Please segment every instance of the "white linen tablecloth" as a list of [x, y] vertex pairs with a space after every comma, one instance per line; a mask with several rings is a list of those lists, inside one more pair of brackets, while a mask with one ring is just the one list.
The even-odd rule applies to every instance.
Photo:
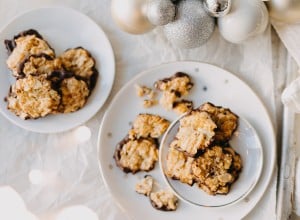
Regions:
[[[186, 60], [202, 61], [217, 65], [237, 75], [248, 84], [262, 99], [271, 115], [272, 120], [276, 127], [276, 102], [274, 92], [274, 76], [272, 70], [272, 56], [271, 33], [270, 28], [263, 34], [241, 45], [235, 45], [228, 43], [221, 38], [217, 30], [207, 44], [199, 48], [190, 50], [179, 49], [169, 43], [163, 34], [162, 30], [158, 28], [148, 34], [135, 36], [123, 32], [114, 24], [110, 15], [110, 0], [66, 0], [62, 1], [54, 0], [0, 0], [0, 27], [2, 27], [16, 15], [37, 7], [58, 6], [65, 6], [74, 8], [91, 17], [103, 28], [111, 42], [114, 50], [116, 61], [116, 79], [110, 97], [101, 110], [86, 124], [93, 132], [90, 140], [81, 144], [74, 143], [72, 139], [72, 131], [56, 134], [40, 134], [27, 131], [17, 127], [0, 115], [0, 186], [8, 185], [14, 188], [24, 200], [28, 209], [41, 219], [46, 219], [54, 213], [67, 206], [81, 204], [89, 207], [98, 214], [99, 219], [111, 220], [124, 219], [124, 216], [114, 203], [101, 178], [97, 158], [97, 138], [99, 126], [103, 113], [117, 91], [137, 73], [152, 66], [171, 61]], [[245, 219], [276, 219], [276, 169], [272, 180], [262, 199]], [[39, 185], [32, 185], [28, 179], [28, 174], [33, 169], [43, 170], [48, 176], [47, 183]], [[233, 212], [231, 219], [235, 219]], [[2, 42], [0, 48], [4, 49]]]

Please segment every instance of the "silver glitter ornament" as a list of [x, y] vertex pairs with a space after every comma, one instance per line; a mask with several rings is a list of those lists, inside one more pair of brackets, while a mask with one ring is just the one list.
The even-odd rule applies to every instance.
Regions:
[[215, 21], [213, 17], [209, 16], [204, 9], [202, 1], [196, 0], [181, 0], [178, 6], [177, 13], [174, 21], [164, 26], [164, 30], [165, 34], [169, 41], [170, 41], [177, 46], [183, 48], [193, 48], [198, 47], [203, 44], [207, 42], [214, 30], [215, 25]]
[[231, 0], [204, 0], [203, 3], [204, 8], [209, 14], [210, 15], [214, 17], [221, 17], [229, 13], [229, 12], [231, 8]]
[[170, 1], [172, 0], [149, 0], [148, 6], [147, 9], [147, 16], [150, 22], [154, 25], [165, 25], [174, 20], [175, 17], [176, 9], [175, 5]]

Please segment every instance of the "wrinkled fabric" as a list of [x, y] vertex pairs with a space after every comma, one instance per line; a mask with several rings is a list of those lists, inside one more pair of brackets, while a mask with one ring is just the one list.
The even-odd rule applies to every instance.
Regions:
[[[260, 96], [270, 113], [272, 120], [276, 126], [276, 111], [272, 67], [271, 36], [270, 28], [262, 35], [240, 45], [231, 44], [222, 39], [217, 29], [209, 41], [199, 48], [190, 50], [180, 49], [170, 43], [163, 34], [162, 28], [157, 28], [149, 33], [135, 36], [122, 32], [113, 22], [110, 15], [110, 0], [66, 0], [62, 1], [54, 0], [26, 0], [22, 1], [12, 0], [0, 0], [0, 27], [2, 27], [16, 15], [33, 8], [60, 5], [72, 7], [87, 15], [103, 28], [111, 42], [116, 57], [116, 76], [113, 88], [107, 102], [97, 114], [89, 121], [85, 125], [91, 129], [92, 135], [90, 140], [81, 144], [75, 143], [72, 137], [74, 130], [58, 134], [39, 134], [23, 130], [12, 124], [0, 115], [0, 185], [10, 185], [22, 196], [28, 209], [38, 216], [43, 219], [66, 206], [82, 204], [87, 206], [96, 212], [100, 219], [110, 220], [125, 219], [124, 215], [114, 202], [110, 194], [106, 189], [99, 170], [97, 158], [97, 137], [100, 123], [106, 108], [114, 96], [126, 82], [141, 71], [153, 66], [170, 61], [189, 60], [207, 62], [221, 67], [233, 73], [246, 82]], [[276, 189], [276, 176], [274, 175], [270, 185], [263, 197], [254, 210], [245, 219], [275, 219]], [[28, 173], [33, 169], [42, 169], [49, 177], [49, 181], [43, 185], [32, 185], [28, 179]], [[2, 44], [0, 48], [4, 49]]]

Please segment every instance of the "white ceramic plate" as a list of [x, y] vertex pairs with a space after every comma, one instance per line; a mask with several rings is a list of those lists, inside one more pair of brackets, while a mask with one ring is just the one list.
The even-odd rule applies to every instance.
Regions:
[[[111, 45], [102, 29], [92, 20], [84, 14], [69, 8], [62, 8], [42, 8], [31, 11], [15, 18], [7, 25], [2, 30], [0, 35], [0, 110], [2, 114], [12, 122], [21, 127], [33, 131], [43, 133], [49, 133], [65, 131], [75, 127], [87, 121], [102, 107], [109, 94], [113, 84], [115, 72], [115, 68], [114, 57]], [[51, 115], [35, 120], [22, 120], [6, 109], [6, 102], [3, 101], [8, 92], [10, 86], [15, 80], [12, 76], [6, 65], [7, 53], [3, 42], [6, 39], [12, 39], [12, 37], [20, 32], [31, 28], [36, 29], [49, 43], [54, 49], [57, 55], [61, 54], [65, 49], [81, 46], [90, 51], [96, 61], [96, 67], [99, 72], [99, 77], [95, 87], [85, 106], [80, 110], [76, 112], [68, 114], [63, 114]]]
[[[206, 219], [241, 219], [251, 211], [263, 195], [269, 183], [274, 169], [276, 150], [275, 137], [273, 127], [268, 114], [263, 104], [253, 91], [242, 81], [232, 74], [215, 66], [203, 63], [193, 62], [176, 62], [174, 63], [164, 64], [145, 71], [134, 78], [121, 89], [109, 106], [103, 119], [99, 132], [98, 149], [99, 163], [104, 181], [116, 201], [125, 213], [132, 219], [153, 219], [162, 220], [197, 219], [201, 218]], [[142, 100], [136, 96], [134, 85], [137, 84], [152, 86], [155, 80], [168, 77], [178, 71], [182, 71], [187, 73], [192, 77], [195, 84], [189, 96], [196, 106], [208, 101], [221, 106], [229, 108], [241, 117], [247, 119], [256, 130], [260, 138], [263, 150], [263, 166], [261, 176], [255, 187], [246, 198], [228, 207], [216, 207], [210, 208], [193, 206], [181, 201], [178, 210], [174, 212], [164, 212], [156, 210], [152, 207], [148, 199], [144, 196], [138, 195], [134, 190], [136, 182], [144, 176], [145, 172], [137, 173], [135, 175], [123, 173], [115, 164], [113, 159], [113, 155], [116, 145], [127, 133], [130, 128], [130, 124], [140, 112], [158, 114], [170, 120], [175, 120], [178, 116], [171, 112], [167, 112], [159, 106], [148, 109], [142, 108]], [[157, 179], [162, 188], [166, 186], [157, 163], [155, 169], [149, 173]]]
[[168, 177], [164, 174], [167, 169], [167, 164], [166, 164], [169, 146], [174, 139], [179, 127], [179, 120], [185, 115], [183, 115], [172, 122], [162, 138], [159, 151], [159, 160], [162, 173], [167, 185], [172, 189], [175, 194], [183, 200], [193, 205], [208, 207], [218, 207], [232, 205], [246, 197], [254, 187], [259, 179], [261, 173], [263, 162], [263, 155], [261, 143], [255, 129], [244, 119], [240, 117], [237, 130], [234, 134], [229, 143], [232, 148], [241, 156], [243, 163], [242, 171], [235, 183], [231, 185], [230, 192], [226, 195], [214, 195], [216, 196], [209, 195], [202, 190], [195, 183], [192, 187], [177, 180]]

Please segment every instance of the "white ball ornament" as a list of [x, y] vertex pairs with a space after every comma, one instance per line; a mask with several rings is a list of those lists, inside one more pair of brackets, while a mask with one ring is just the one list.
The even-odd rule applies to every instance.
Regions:
[[269, 18], [268, 12], [266, 7], [264, 3], [260, 0], [233, 0], [232, 3], [230, 13], [222, 17], [218, 18], [218, 24], [221, 35], [228, 41], [234, 43], [240, 43], [249, 39], [250, 38], [255, 36], [264, 32], [268, 24]]
[[183, 0], [178, 3], [176, 16], [174, 21], [164, 26], [164, 30], [165, 34], [169, 41], [179, 47], [184, 48], [193, 48], [198, 47], [207, 42], [214, 30], [215, 25], [215, 21], [213, 17], [209, 16], [204, 9], [202, 1], [198, 0]]
[[300, 0], [269, 0], [267, 3], [269, 8], [270, 14], [271, 17], [279, 21], [287, 23], [300, 23]]
[[160, 25], [165, 25], [174, 20], [176, 11], [176, 8], [174, 4], [169, 0], [149, 0], [148, 6], [147, 9], [147, 16], [150, 22], [155, 25], [162, 26]]
[[122, 30], [132, 34], [142, 34], [147, 32], [151, 30], [155, 27], [149, 20], [147, 16], [147, 14], [148, 0], [112, 0], [111, 5], [111, 13], [114, 20]]

